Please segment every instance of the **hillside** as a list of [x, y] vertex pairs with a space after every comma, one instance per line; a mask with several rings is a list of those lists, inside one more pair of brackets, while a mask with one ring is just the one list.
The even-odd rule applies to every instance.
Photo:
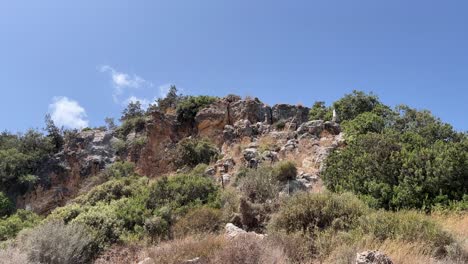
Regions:
[[300, 105], [277, 104], [270, 106], [256, 98], [196, 96], [183, 96], [173, 86], [167, 96], [158, 100], [145, 111], [138, 102], [130, 103], [123, 113], [118, 126], [109, 118], [105, 127], [70, 130], [59, 129], [50, 118], [46, 118], [46, 134], [32, 130], [20, 135], [5, 132], [0, 135], [0, 242], [0, 263], [327, 263], [466, 263], [468, 258], [468, 142], [466, 133], [458, 132], [429, 112], [401, 105], [393, 109], [383, 104], [376, 95], [353, 91], [327, 107], [324, 102], [316, 102], [311, 108]]

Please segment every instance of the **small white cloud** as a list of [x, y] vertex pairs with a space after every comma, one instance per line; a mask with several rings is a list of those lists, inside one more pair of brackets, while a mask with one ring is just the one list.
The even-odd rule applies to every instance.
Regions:
[[116, 70], [112, 67], [108, 65], [104, 65], [100, 67], [99, 66], [99, 70], [104, 73], [109, 73], [111, 77], [112, 82], [114, 89], [113, 97], [115, 102], [119, 102], [118, 97], [123, 93], [126, 88], [131, 88], [152, 87], [153, 85], [152, 83], [135, 74], [132, 76], [126, 73], [120, 72]]
[[85, 118], [87, 117], [85, 109], [76, 101], [70, 99], [66, 97], [54, 97], [52, 102], [49, 106], [49, 112], [51, 113], [51, 117], [55, 124], [60, 127], [63, 126], [67, 128], [77, 129], [87, 127], [90, 122]]
[[143, 98], [139, 98], [134, 96], [130, 96], [130, 97], [126, 99], [123, 103], [124, 106], [128, 105], [131, 102], [135, 103], [135, 102], [139, 101], [143, 109], [147, 109], [149, 107], [150, 103], [147, 99]]

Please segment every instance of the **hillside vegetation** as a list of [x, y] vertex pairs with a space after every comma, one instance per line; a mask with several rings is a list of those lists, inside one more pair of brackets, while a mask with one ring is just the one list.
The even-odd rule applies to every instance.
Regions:
[[[46, 134], [33, 130], [17, 135], [4, 131], [0, 137], [0, 263], [279, 263], [356, 263], [356, 254], [368, 250], [376, 250], [386, 255], [395, 263], [448, 263], [459, 264], [468, 262], [468, 139], [466, 133], [459, 132], [427, 111], [401, 105], [394, 109], [383, 104], [376, 95], [354, 91], [328, 106], [323, 102], [316, 102], [310, 109], [300, 106], [281, 105], [269, 107], [256, 98], [242, 99], [233, 95], [222, 98], [206, 96], [183, 96], [172, 86], [170, 92], [144, 111], [139, 103], [132, 103], [124, 110], [118, 126], [110, 119], [106, 119], [107, 127], [87, 128], [82, 131], [70, 131], [57, 128], [50, 118], [46, 118]], [[60, 202], [48, 201], [46, 210], [33, 210], [24, 204], [36, 205], [31, 198], [58, 189], [58, 183], [69, 192], [54, 192], [52, 197]], [[96, 139], [97, 133], [106, 139]]]

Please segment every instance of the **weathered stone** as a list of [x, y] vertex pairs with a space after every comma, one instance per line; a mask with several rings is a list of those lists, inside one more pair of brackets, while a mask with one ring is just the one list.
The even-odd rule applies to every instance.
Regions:
[[235, 130], [236, 128], [236, 133], [237, 135], [242, 137], [245, 136], [249, 137], [252, 136], [253, 132], [253, 128], [251, 127], [251, 123], [249, 120], [245, 119], [246, 120], [241, 120], [237, 121], [234, 125]]
[[307, 121], [308, 119], [308, 114], [310, 109], [306, 107], [284, 104], [278, 104], [273, 106], [271, 110], [272, 112], [272, 124], [281, 120], [290, 122], [294, 122], [299, 125]]
[[324, 127], [324, 121], [322, 120], [312, 120], [314, 121], [309, 121], [302, 124], [297, 130], [298, 134], [301, 134], [308, 133], [312, 135], [319, 136], [322, 131], [323, 131]]
[[334, 122], [332, 122], [328, 121], [324, 123], [324, 129], [331, 133], [333, 135], [338, 135], [341, 131], [340, 125], [338, 123]]
[[262, 234], [258, 234], [254, 232], [248, 232], [238, 227], [231, 223], [227, 223], [225, 227], [225, 236], [229, 239], [233, 239], [239, 236], [240, 235], [244, 235], [248, 234], [255, 235], [256, 238], [262, 239], [266, 236]]
[[207, 167], [207, 168], [204, 173], [206, 174], [204, 175], [213, 176], [217, 173], [216, 172], [215, 168], [210, 166], [211, 167]]
[[392, 260], [386, 255], [381, 252], [377, 251], [363, 251], [365, 252], [357, 253], [356, 260], [356, 264], [393, 264]]
[[230, 125], [226, 125], [224, 128], [223, 133], [223, 137], [225, 141], [230, 141], [234, 139], [238, 136], [234, 127]]
[[256, 158], [258, 155], [257, 149], [255, 148], [248, 148], [244, 150], [243, 153], [244, 158], [246, 161], [250, 161], [252, 159]]

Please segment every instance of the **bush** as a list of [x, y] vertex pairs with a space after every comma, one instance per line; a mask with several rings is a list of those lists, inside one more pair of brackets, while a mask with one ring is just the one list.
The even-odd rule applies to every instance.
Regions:
[[435, 249], [442, 250], [446, 246], [454, 243], [454, 239], [433, 221], [423, 214], [412, 211], [405, 211], [393, 212], [379, 211], [362, 217], [359, 221], [359, 229], [363, 231], [366, 234], [371, 234], [376, 238], [382, 241], [389, 239], [402, 240], [410, 242], [421, 241], [431, 245]]
[[201, 163], [208, 164], [219, 154], [218, 148], [214, 144], [209, 141], [205, 139], [200, 139], [186, 138], [178, 142], [176, 152], [175, 163], [179, 166], [188, 166], [193, 167]]
[[347, 94], [343, 97], [337, 101], [333, 103], [333, 107], [336, 111], [338, 116], [341, 121], [350, 120], [354, 119], [360, 114], [367, 112], [372, 112], [376, 108], [382, 104], [379, 100], [377, 96], [371, 93], [367, 95], [365, 92], [353, 90], [352, 94]]
[[396, 132], [387, 132], [383, 134], [370, 133], [357, 136], [346, 148], [334, 152], [326, 159], [325, 168], [322, 175], [327, 188], [333, 191], [350, 191], [357, 194], [374, 203], [376, 207], [388, 209], [417, 208], [428, 210], [436, 204], [447, 205], [452, 201], [460, 201], [468, 191], [468, 183], [467, 178], [468, 164], [467, 160], [468, 146], [467, 140], [460, 142], [451, 142], [437, 141], [433, 143], [424, 142], [424, 138], [411, 132], [400, 134]]
[[219, 205], [218, 196], [219, 192], [218, 188], [211, 179], [203, 177], [190, 175], [177, 175], [173, 177], [163, 177], [150, 186], [150, 191], [147, 205], [149, 209], [154, 209], [167, 206], [176, 212], [183, 212], [192, 207], [203, 205], [208, 205], [218, 207]]
[[195, 117], [199, 110], [203, 109], [211, 104], [216, 101], [217, 97], [207, 96], [187, 96], [178, 102], [177, 109], [177, 119], [181, 122], [186, 122], [192, 124], [195, 122]]
[[272, 168], [268, 167], [262, 167], [255, 170], [251, 169], [246, 172], [246, 175], [239, 180], [239, 189], [244, 196], [248, 198], [251, 202], [256, 203], [263, 203], [268, 200], [272, 200], [277, 198], [279, 193], [280, 187], [274, 175]]
[[289, 161], [281, 161], [274, 166], [274, 175], [277, 180], [281, 182], [286, 182], [286, 181], [295, 179], [297, 175], [297, 170], [296, 166], [293, 162]]
[[255, 235], [246, 234], [237, 237], [229, 242], [226, 246], [213, 257], [211, 263], [235, 264], [240, 263], [251, 263], [266, 264], [270, 263], [285, 264], [290, 262], [285, 256], [283, 249], [261, 240], [255, 237]]
[[127, 135], [128, 135], [132, 132], [138, 133], [144, 130], [146, 125], [146, 121], [144, 116], [137, 116], [126, 119], [124, 119], [122, 124], [116, 129], [116, 133], [118, 137], [122, 139], [126, 139]]
[[[111, 201], [120, 199], [124, 197], [129, 197], [138, 193], [143, 187], [144, 183], [144, 179], [128, 178], [124, 178], [120, 179], [114, 179], [97, 186], [87, 193], [75, 199], [75, 202], [82, 204], [91, 205], [95, 205], [99, 202], [110, 203]], [[125, 174], [125, 172], [115, 168], [115, 171], [110, 173], [117, 173], [114, 175], [119, 175], [121, 176]]]
[[169, 230], [169, 223], [161, 217], [159, 216], [154, 216], [144, 221], [146, 222], [144, 224], [144, 229], [151, 239], [151, 244], [157, 238], [163, 239], [163, 238], [167, 237]]
[[223, 221], [222, 220], [222, 214], [221, 210], [213, 208], [205, 207], [199, 207], [191, 210], [185, 215], [177, 221], [174, 227], [174, 232], [177, 237], [184, 237], [189, 235], [206, 234], [216, 233], [218, 231], [222, 228]]
[[353, 227], [358, 219], [368, 211], [368, 207], [353, 195], [347, 193], [343, 194], [323, 193], [319, 194], [305, 193], [298, 193], [290, 198], [281, 206], [279, 211], [272, 220], [270, 228], [276, 231], [284, 231], [291, 233], [300, 231], [305, 233], [315, 234], [320, 231], [328, 228], [332, 228], [336, 230], [348, 230]]
[[115, 162], [104, 171], [104, 176], [105, 174], [106, 179], [115, 179], [126, 178], [135, 175], [135, 164], [130, 162], [124, 161], [122, 162]]
[[70, 224], [66, 225], [61, 222], [55, 221], [51, 221], [39, 226], [27, 234], [24, 248], [27, 253], [30, 261], [40, 263], [60, 264], [65, 263], [89, 263], [93, 257], [97, 252], [94, 246], [94, 239], [84, 226], [77, 224]]
[[8, 215], [12, 212], [14, 208], [13, 204], [9, 198], [2, 192], [0, 192], [0, 218]]
[[30, 211], [24, 210], [18, 210], [16, 213], [4, 219], [0, 218], [0, 241], [2, 241], [13, 238], [22, 230], [27, 228], [31, 228], [35, 226], [40, 223], [41, 219], [38, 215]]
[[286, 124], [284, 120], [281, 120], [277, 121], [274, 125], [274, 126], [276, 129], [277, 130], [283, 130], [285, 128]]
[[332, 118], [332, 110], [328, 107], [325, 106], [325, 102], [321, 101], [316, 101], [313, 105], [309, 112], [309, 120], [321, 120], [330, 121]]
[[225, 239], [221, 236], [208, 235], [203, 237], [189, 237], [181, 239], [177, 239], [162, 243], [157, 246], [147, 250], [147, 255], [152, 259], [154, 263], [179, 264], [191, 259], [200, 258], [202, 263], [210, 263], [209, 260], [218, 252], [223, 248], [226, 243]]

